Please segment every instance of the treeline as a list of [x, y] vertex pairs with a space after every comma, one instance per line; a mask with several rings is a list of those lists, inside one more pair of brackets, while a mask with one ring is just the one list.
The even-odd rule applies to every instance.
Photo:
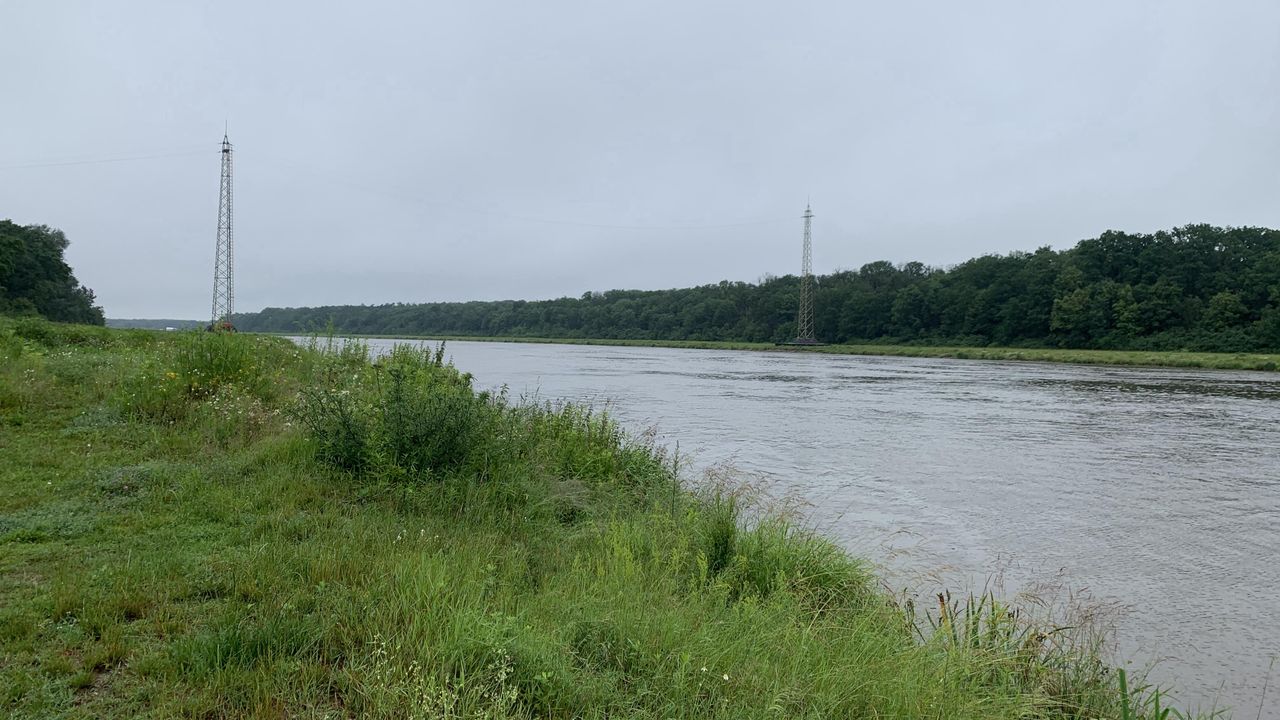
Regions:
[[80, 284], [63, 258], [69, 243], [62, 231], [41, 225], [20, 226], [8, 220], [0, 220], [0, 313], [14, 315], [39, 315], [54, 321], [101, 325], [105, 323], [102, 308], [95, 305], [94, 293]]
[[[1044, 246], [1036, 251], [982, 256], [943, 270], [914, 261], [898, 266], [884, 260], [816, 278], [816, 332], [819, 340], [830, 343], [871, 342], [1239, 352], [1280, 349], [1280, 232], [1263, 228], [1227, 228], [1192, 225], [1149, 235], [1110, 231], [1059, 252]], [[303, 332], [331, 327], [345, 333], [778, 342], [793, 338], [800, 280], [795, 276], [770, 277], [757, 284], [727, 281], [693, 288], [652, 291], [618, 290], [552, 300], [275, 308], [235, 317], [242, 330]]]

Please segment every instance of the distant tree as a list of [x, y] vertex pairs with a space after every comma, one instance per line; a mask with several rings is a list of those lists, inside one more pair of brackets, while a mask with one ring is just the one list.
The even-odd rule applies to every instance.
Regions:
[[1280, 350], [1280, 285], [1271, 291], [1270, 301], [1260, 314], [1260, 318], [1255, 328], [1256, 338], [1256, 347], [1264, 349]]
[[55, 321], [102, 325], [105, 321], [101, 308], [95, 305], [95, 293], [79, 284], [63, 257], [69, 242], [61, 231], [40, 225], [21, 226], [4, 219], [0, 224], [0, 312], [8, 314], [38, 314]]
[[1216, 294], [1209, 300], [1204, 316], [1204, 322], [1206, 329], [1213, 331], [1220, 331], [1240, 324], [1248, 313], [1248, 309], [1235, 293], [1224, 291]]
[[1068, 347], [1087, 347], [1093, 338], [1105, 332], [1105, 315], [1101, 313], [1092, 288], [1082, 287], [1070, 291], [1055, 300], [1051, 317], [1051, 329], [1057, 336], [1061, 345]]
[[1141, 333], [1140, 311], [1131, 286], [1125, 283], [1124, 285], [1118, 285], [1112, 295], [1112, 313], [1114, 329], [1119, 338], [1130, 339]]
[[895, 335], [907, 337], [918, 335], [921, 330], [928, 325], [930, 321], [928, 299], [919, 284], [906, 287], [896, 293], [891, 309], [891, 319]]

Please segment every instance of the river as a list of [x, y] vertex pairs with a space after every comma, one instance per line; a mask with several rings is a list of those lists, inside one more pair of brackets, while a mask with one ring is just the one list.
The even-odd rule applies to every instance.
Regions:
[[[739, 477], [763, 483], [769, 496], [800, 499], [808, 522], [855, 553], [881, 563], [889, 585], [928, 600], [939, 587], [1000, 591], [1098, 607], [1116, 623], [1116, 659], [1139, 668], [1158, 658], [1152, 679], [1173, 685], [1183, 706], [1234, 706], [1240, 719], [1257, 715], [1272, 660], [1280, 650], [1280, 374], [784, 353], [565, 345], [449, 342], [446, 351], [459, 369], [473, 374], [479, 389], [507, 386], [511, 395], [587, 402], [605, 408], [634, 433], [654, 426], [665, 445], [678, 445], [694, 470], [731, 466]], [[1262, 717], [1280, 720], [1280, 687], [1271, 687]], [[375, 352], [401, 341], [371, 340]]]

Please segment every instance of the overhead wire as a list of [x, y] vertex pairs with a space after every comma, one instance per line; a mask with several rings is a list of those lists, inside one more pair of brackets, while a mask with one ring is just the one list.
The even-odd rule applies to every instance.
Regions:
[[104, 156], [82, 157], [74, 159], [41, 161], [22, 163], [0, 164], [0, 170], [19, 169], [26, 169], [126, 162], [181, 157], [191, 157], [213, 151], [216, 146], [209, 145], [207, 151], [203, 145], [198, 148], [194, 146], [184, 146], [179, 149], [157, 153], [141, 154], [132, 154], [120, 153]]

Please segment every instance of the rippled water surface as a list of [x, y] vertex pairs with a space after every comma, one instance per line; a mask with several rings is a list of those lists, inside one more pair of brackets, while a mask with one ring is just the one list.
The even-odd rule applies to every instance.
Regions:
[[[1086, 591], [1097, 601], [1130, 608], [1119, 615], [1119, 653], [1139, 664], [1162, 657], [1155, 679], [1176, 684], [1187, 703], [1234, 705], [1240, 718], [1256, 716], [1269, 663], [1280, 650], [1280, 377], [1274, 374], [778, 353], [557, 345], [450, 342], [447, 354], [483, 388], [507, 385], [512, 394], [605, 403], [633, 431], [652, 426], [702, 467], [728, 462], [771, 483], [771, 493], [803, 497], [810, 520], [853, 551], [883, 563], [891, 583], [924, 593], [938, 585], [981, 587], [995, 577], [1009, 595], [1049, 581]], [[1280, 678], [1273, 677], [1263, 717], [1280, 718]]]

